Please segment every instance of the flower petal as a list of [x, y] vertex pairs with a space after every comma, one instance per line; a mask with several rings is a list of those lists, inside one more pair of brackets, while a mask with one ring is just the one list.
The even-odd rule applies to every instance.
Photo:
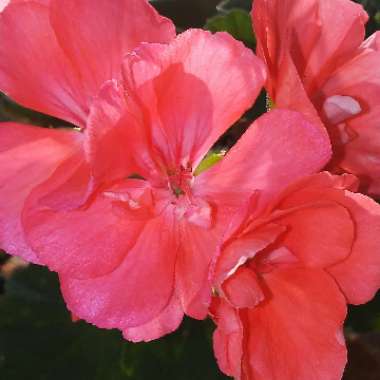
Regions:
[[12, 123], [1, 123], [0, 128], [0, 221], [1, 226], [0, 233], [0, 247], [10, 253], [21, 257], [28, 261], [39, 263], [40, 261], [24, 239], [24, 234], [21, 224], [21, 215], [26, 199], [35, 186], [46, 180], [60, 164], [70, 157], [78, 147], [82, 136], [77, 132], [66, 130], [54, 130]]
[[[78, 317], [103, 328], [116, 328], [125, 331], [128, 336], [128, 329], [146, 325], [147, 330], [140, 332], [132, 329], [131, 338], [136, 333], [135, 339], [141, 333], [145, 341], [157, 337], [157, 324], [151, 321], [160, 317], [172, 298], [174, 287], [174, 275], [176, 256], [178, 247], [175, 234], [173, 232], [173, 218], [169, 215], [162, 215], [147, 223], [136, 244], [127, 254], [122, 264], [112, 272], [104, 276], [85, 280], [73, 279], [61, 273], [60, 277], [62, 292], [68, 307]], [[175, 307], [173, 311], [177, 317], [179, 313]]]
[[162, 176], [161, 169], [156, 162], [157, 158], [151, 146], [149, 126], [146, 126], [144, 118], [145, 114], [133, 101], [130, 96], [126, 96], [124, 87], [118, 81], [112, 80], [104, 83], [100, 90], [91, 107], [85, 132], [85, 146], [86, 158], [91, 167], [91, 172], [96, 182], [111, 181], [127, 177], [133, 174], [137, 174], [148, 179], [153, 179]]
[[244, 46], [225, 33], [212, 34], [199, 30], [190, 30], [178, 36], [169, 46], [163, 46], [144, 44], [135, 53], [125, 59], [125, 75], [127, 79], [129, 91], [136, 95], [147, 114], [146, 118], [151, 124], [153, 140], [167, 161], [177, 164], [187, 160], [195, 167], [220, 135], [238, 119], [244, 111], [250, 107], [258, 94], [265, 79], [265, 73], [262, 63]]
[[211, 301], [211, 287], [210, 278], [211, 262], [217, 251], [218, 239], [219, 235], [216, 229], [206, 229], [183, 221], [179, 227], [180, 229], [181, 243], [176, 266], [176, 280], [178, 295], [181, 301], [186, 314], [197, 319], [204, 319], [207, 315], [209, 305]]
[[380, 287], [380, 205], [368, 197], [344, 189], [350, 189], [352, 183], [347, 176], [334, 176], [325, 172], [307, 178], [294, 185], [298, 190], [291, 189], [281, 202], [281, 207], [294, 207], [303, 203], [309, 203], [325, 201], [334, 202], [344, 207], [350, 213], [355, 229], [355, 236], [350, 255], [344, 260], [329, 268], [329, 272], [333, 275], [344, 293], [349, 303], [358, 304], [368, 302], [375, 294]]
[[214, 352], [220, 368], [226, 375], [235, 377], [237, 379], [241, 379], [241, 369], [243, 353], [243, 326], [239, 316], [239, 312], [230, 305], [223, 299], [215, 296], [210, 312], [212, 318], [218, 327], [213, 334], [213, 344]]
[[235, 235], [232, 241], [227, 243], [218, 258], [215, 271], [215, 283], [219, 285], [238, 270], [244, 264], [251, 259], [255, 257], [255, 255], [276, 241], [279, 237], [285, 231], [285, 227], [272, 223], [267, 223], [250, 232], [242, 235]]
[[299, 259], [307, 266], [325, 268], [326, 266], [334, 264], [346, 258], [350, 255], [352, 246], [355, 236], [355, 226], [347, 209], [333, 201], [329, 202], [321, 202], [316, 199], [314, 203], [310, 203], [306, 202], [293, 209], [284, 210], [285, 215], [276, 217], [274, 215], [274, 222], [285, 227], [287, 232], [278, 244], [286, 247]]
[[302, 380], [306, 379], [325, 380], [337, 380], [341, 378], [346, 361], [346, 350], [342, 333], [343, 322], [346, 314], [345, 300], [335, 283], [323, 270], [299, 269], [284, 269], [271, 272], [265, 275], [263, 280], [268, 288], [268, 299], [252, 309], [246, 309], [245, 314], [241, 313], [244, 330], [243, 334], [246, 338], [243, 348], [243, 378], [259, 380]]
[[363, 190], [376, 196], [380, 195], [380, 133], [378, 128], [380, 115], [380, 74], [378, 68], [380, 64], [380, 52], [367, 49], [359, 55], [342, 66], [331, 76], [321, 90], [321, 97], [327, 101], [338, 96], [343, 96], [357, 103], [356, 109], [352, 104], [351, 113], [347, 111], [340, 125], [328, 115], [326, 122], [329, 126], [330, 134], [336, 147], [337, 165], [340, 169], [356, 175], [360, 178]]
[[128, 251], [135, 243], [138, 235], [143, 227], [143, 220], [127, 220], [124, 214], [118, 213], [114, 208], [113, 201], [100, 194], [87, 202], [82, 208], [66, 211], [47, 207], [39, 198], [38, 191], [28, 201], [23, 217], [23, 223], [28, 241], [43, 263], [48, 266], [51, 270], [59, 272], [71, 277], [83, 279], [100, 276], [115, 270], [123, 260]]
[[242, 309], [243, 308], [252, 308], [264, 300], [264, 294], [259, 283], [257, 276], [253, 270], [246, 266], [240, 266], [233, 275], [226, 279], [222, 286], [224, 295], [229, 302], [236, 308]]
[[251, 194], [254, 190], [261, 190], [259, 197], [260, 202], [266, 201], [282, 190], [290, 183], [304, 176], [320, 170], [329, 160], [331, 152], [328, 136], [321, 128], [306, 121], [302, 115], [296, 112], [281, 110], [274, 110], [257, 119], [254, 123], [230, 151], [223, 160], [210, 169], [200, 174], [196, 184], [205, 192], [222, 191], [228, 192], [232, 187], [237, 187], [241, 193], [246, 192]]
[[34, 1], [12, 2], [0, 15], [0, 38], [2, 42], [0, 50], [0, 88], [15, 100], [25, 106], [67, 120], [83, 128], [92, 100], [105, 80], [120, 78], [122, 57], [142, 41], [166, 42], [175, 37], [174, 26], [167, 20], [158, 16], [154, 9], [144, 0], [118, 0], [112, 1], [102, 0], [94, 2], [87, 0], [51, 0], [50, 2]]
[[0, 49], [0, 86], [1, 90], [18, 102], [25, 106], [66, 120], [80, 126], [84, 125], [88, 109], [88, 101], [78, 74], [60, 48], [50, 24], [48, 7], [34, 2], [22, 2], [8, 5], [0, 16], [0, 38], [2, 42]]
[[[365, 37], [365, 30], [364, 26], [368, 16], [361, 6], [351, 1], [339, 0], [332, 2], [320, 0], [258, 0], [254, 2], [252, 15], [254, 27], [258, 41], [258, 55], [264, 58], [270, 71], [270, 82], [268, 86], [273, 97], [273, 89], [278, 89], [277, 79], [281, 71], [287, 69], [282, 66], [283, 54], [291, 53], [291, 57], [303, 82], [308, 93], [319, 87], [330, 73], [343, 62], [353, 56]], [[276, 96], [273, 100], [277, 103]]]
[[135, 327], [131, 327], [123, 331], [124, 338], [133, 342], [149, 341], [157, 339], [176, 330], [181, 323], [184, 315], [181, 305], [177, 297], [173, 296], [170, 302], [157, 318], [141, 326]]
[[331, 267], [329, 271], [337, 281], [350, 303], [355, 304], [361, 304], [367, 302], [372, 299], [380, 287], [380, 206], [371, 199], [363, 195], [345, 192], [345, 198], [340, 201], [346, 206], [352, 214], [356, 225], [356, 238], [352, 250], [351, 255], [344, 261]]
[[380, 51], [380, 32], [378, 31], [374, 33], [370, 36], [370, 37], [366, 39], [362, 45], [362, 48], [368, 49], [372, 49], [376, 51]]
[[51, 22], [58, 42], [65, 54], [76, 69], [81, 80], [85, 85], [84, 90], [93, 96], [97, 93], [101, 85], [107, 80], [120, 78], [121, 61], [123, 56], [134, 49], [142, 42], [148, 42], [167, 43], [175, 37], [175, 27], [171, 21], [159, 15], [147, 0], [99, 0], [95, 2], [91, 0], [51, 0], [50, 12]]

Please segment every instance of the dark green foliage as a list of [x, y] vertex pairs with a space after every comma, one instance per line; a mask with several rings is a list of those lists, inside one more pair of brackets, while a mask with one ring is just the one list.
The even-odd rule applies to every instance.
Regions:
[[251, 19], [250, 15], [246, 11], [239, 9], [232, 9], [232, 10], [219, 14], [209, 19], [206, 24], [205, 28], [213, 32], [223, 31], [227, 32], [237, 39], [245, 43], [246, 46], [253, 49], [255, 46], [255, 38], [253, 32]]
[[133, 344], [123, 340], [119, 331], [98, 329], [82, 321], [73, 323], [60, 295], [57, 276], [46, 269], [38, 266], [31, 266], [26, 269], [20, 270], [7, 282], [5, 295], [0, 296], [0, 378], [6, 380], [110, 380], [129, 379], [140, 380], [163, 379], [200, 380], [212, 380], [225, 379], [218, 370], [211, 349], [211, 332], [213, 328], [211, 321], [203, 322], [185, 320], [180, 330], [164, 339], [150, 343]]

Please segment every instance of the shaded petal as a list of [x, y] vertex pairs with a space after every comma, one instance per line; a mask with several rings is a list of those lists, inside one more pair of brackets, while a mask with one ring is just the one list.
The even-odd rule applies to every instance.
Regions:
[[214, 352], [220, 368], [226, 375], [235, 377], [237, 379], [241, 379], [241, 366], [243, 354], [243, 326], [240, 319], [239, 312], [227, 303], [224, 299], [215, 296], [210, 310], [211, 316], [217, 326], [217, 328], [213, 335], [213, 344]]
[[0, 38], [2, 42], [0, 50], [0, 87], [2, 91], [24, 106], [61, 118], [80, 126], [84, 125], [88, 109], [89, 100], [78, 75], [68, 59], [61, 50], [50, 24], [48, 7], [34, 2], [20, 2], [8, 6], [0, 16]]
[[222, 286], [224, 297], [236, 308], [252, 308], [264, 300], [264, 294], [259, 283], [258, 278], [254, 271], [246, 266], [240, 266], [233, 275], [226, 279]]
[[0, 233], [0, 247], [10, 253], [21, 257], [28, 261], [39, 263], [38, 258], [26, 242], [21, 224], [21, 215], [26, 199], [34, 188], [51, 176], [55, 169], [78, 149], [82, 136], [76, 131], [47, 129], [12, 123], [1, 123], [0, 128], [0, 221], [1, 226]]
[[212, 258], [216, 255], [220, 237], [216, 228], [212, 229], [207, 229], [185, 222], [180, 225], [181, 244], [176, 265], [176, 280], [178, 295], [181, 301], [186, 314], [197, 319], [204, 319], [207, 315], [208, 309], [211, 299], [211, 280], [210, 275]]
[[85, 146], [86, 158], [91, 167], [91, 172], [96, 182], [110, 181], [127, 177], [132, 174], [138, 174], [143, 177], [151, 179], [159, 177], [161, 173], [154, 160], [155, 156], [149, 140], [147, 129], [144, 123], [144, 115], [134, 102], [130, 100], [121, 84], [115, 80], [111, 80], [104, 83], [92, 104], [85, 132]]
[[252, 309], [246, 309], [244, 314], [240, 313], [244, 329], [244, 334], [243, 378], [259, 380], [302, 380], [306, 379], [321, 380], [336, 380], [341, 378], [346, 361], [346, 350], [342, 330], [346, 311], [345, 300], [335, 283], [324, 271], [315, 269], [285, 269], [271, 272], [265, 275], [263, 279], [268, 290], [268, 299]]
[[177, 297], [173, 296], [170, 302], [167, 306], [155, 319], [141, 326], [135, 327], [131, 327], [123, 331], [124, 338], [133, 342], [149, 341], [157, 339], [176, 330], [181, 323], [184, 315], [181, 305]]
[[59, 44], [63, 51], [77, 71], [78, 75], [85, 84], [85, 91], [94, 96], [102, 84], [109, 79], [120, 78], [121, 61], [124, 55], [134, 49], [142, 42], [148, 42], [167, 43], [175, 37], [175, 27], [171, 21], [159, 15], [153, 7], [145, 0], [99, 0], [95, 2], [91, 0], [51, 0], [51, 22]]
[[59, 210], [46, 206], [40, 198], [39, 190], [28, 201], [23, 217], [23, 223], [28, 241], [38, 256], [49, 269], [59, 272], [71, 277], [84, 279], [103, 275], [112, 271], [120, 265], [128, 251], [135, 243], [138, 235], [143, 227], [143, 220], [127, 220], [124, 214], [115, 210], [112, 200], [100, 194], [80, 208], [72, 210]]
[[256, 254], [275, 242], [278, 237], [285, 231], [285, 227], [272, 223], [266, 223], [265, 225], [261, 226], [250, 232], [240, 235], [235, 235], [232, 241], [226, 244], [218, 258], [215, 271], [215, 283], [218, 285], [231, 276], [244, 264], [251, 259], [255, 257]]
[[380, 134], [379, 130], [380, 106], [380, 74], [378, 68], [380, 64], [380, 52], [367, 49], [359, 55], [342, 66], [331, 76], [321, 90], [321, 97], [327, 101], [341, 95], [357, 104], [357, 108], [351, 106], [351, 113], [347, 112], [339, 123], [328, 115], [325, 116], [335, 148], [337, 159], [336, 165], [345, 171], [358, 175], [362, 183], [362, 189], [369, 193], [377, 196], [380, 195]]
[[353, 245], [351, 255], [344, 261], [331, 267], [329, 271], [337, 281], [350, 303], [355, 304], [360, 304], [365, 303], [372, 299], [380, 287], [380, 206], [371, 199], [363, 195], [345, 192], [345, 198], [340, 201], [346, 206], [352, 214], [356, 227], [356, 238]]
[[2, 13], [0, 19], [0, 38], [2, 42], [0, 53], [0, 88], [22, 105], [62, 118], [79, 126], [84, 126], [92, 100], [105, 80], [120, 77], [122, 57], [142, 41], [167, 42], [175, 37], [174, 26], [167, 19], [159, 17], [155, 10], [145, 0], [118, 0], [112, 1], [102, 0], [94, 2], [87, 0], [54, 0], [49, 1], [13, 1]]
[[333, 201], [327, 203], [316, 200], [313, 204], [306, 204], [297, 208], [293, 209], [284, 210], [285, 216], [275, 217], [276, 213], [273, 215], [275, 223], [286, 227], [287, 232], [282, 237], [278, 244], [286, 247], [299, 259], [307, 266], [318, 267], [323, 268], [329, 265], [334, 264], [348, 257], [350, 254], [355, 235], [355, 226], [347, 209]]
[[[282, 66], [282, 57], [289, 52], [308, 93], [319, 87], [330, 73], [343, 62], [353, 56], [365, 37], [364, 25], [368, 18], [362, 6], [350, 1], [340, 0], [332, 2], [320, 0], [259, 0], [254, 2], [253, 11], [253, 24], [258, 41], [258, 55], [264, 58], [271, 74], [269, 86], [272, 97], [278, 86], [276, 82], [280, 72], [287, 69]], [[276, 95], [273, 100], [277, 103]]]
[[366, 39], [362, 45], [362, 48], [367, 48], [372, 49], [376, 51], [380, 51], [380, 32], [378, 31], [374, 33], [370, 36], [370, 37]]
[[[103, 328], [117, 328], [124, 331], [128, 329], [145, 325], [152, 329], [150, 337], [148, 331], [140, 332], [133, 330], [136, 334], [136, 340], [139, 334], [143, 334], [144, 341], [157, 337], [157, 325], [152, 321], [160, 316], [168, 305], [173, 295], [175, 262], [178, 247], [173, 229], [173, 218], [169, 215], [162, 215], [145, 224], [144, 229], [135, 245], [126, 255], [123, 263], [112, 272], [104, 276], [85, 280], [73, 279], [60, 272], [60, 277], [62, 292], [68, 307], [78, 317]], [[179, 312], [174, 308], [175, 316]]]
[[190, 30], [181, 34], [168, 46], [144, 44], [133, 54], [127, 57], [125, 63], [125, 74], [130, 92], [134, 93], [140, 105], [145, 109], [146, 119], [152, 129], [152, 139], [166, 160], [173, 164], [180, 164], [184, 161], [189, 161], [195, 168], [202, 157], [209, 149], [220, 135], [238, 119], [244, 111], [250, 107], [258, 94], [265, 79], [265, 73], [262, 63], [242, 44], [225, 33], [212, 34], [199, 30]]
[[350, 255], [344, 260], [329, 268], [329, 272], [334, 276], [345, 295], [349, 303], [360, 304], [369, 301], [380, 287], [380, 205], [368, 197], [360, 194], [356, 194], [344, 189], [350, 187], [352, 183], [347, 176], [334, 176], [325, 172], [307, 178], [294, 185], [283, 199], [280, 207], [293, 207], [315, 202], [332, 201], [344, 207], [350, 213], [355, 229], [355, 234]]
[[260, 190], [259, 199], [263, 203], [282, 190], [290, 183], [304, 176], [320, 170], [328, 161], [331, 153], [329, 141], [327, 135], [319, 126], [311, 124], [300, 114], [296, 112], [281, 110], [274, 110], [257, 119], [239, 141], [228, 153], [224, 159], [210, 169], [200, 174], [197, 179], [196, 185], [202, 193], [229, 192], [232, 187], [238, 187], [239, 192], [252, 194], [253, 190]]

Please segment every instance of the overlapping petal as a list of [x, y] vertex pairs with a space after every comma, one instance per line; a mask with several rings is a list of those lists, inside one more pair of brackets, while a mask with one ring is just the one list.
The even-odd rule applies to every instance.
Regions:
[[2, 42], [0, 49], [0, 89], [22, 105], [67, 120], [81, 127], [85, 126], [86, 119], [92, 99], [106, 80], [120, 78], [122, 57], [141, 42], [169, 42], [175, 35], [174, 27], [171, 22], [159, 16], [153, 8], [144, 0], [120, 0], [112, 1], [102, 0], [94, 2], [87, 0], [72, 1], [68, 0], [58, 1], [53, 0], [49, 2], [33, 1], [17, 1], [8, 5], [0, 16], [0, 38]]
[[377, 68], [380, 64], [379, 47], [379, 34], [376, 33], [363, 42], [365, 34], [365, 24], [369, 18], [362, 6], [352, 1], [341, 0], [332, 2], [318, 0], [296, 1], [259, 0], [254, 3], [252, 17], [258, 40], [258, 54], [266, 61], [270, 75], [267, 88], [273, 102], [279, 107], [284, 107], [304, 113], [313, 122], [322, 125], [322, 119], [332, 140], [333, 155], [327, 169], [337, 173], [346, 172], [357, 175], [361, 181], [361, 191], [376, 197], [379, 193], [379, 146], [378, 142], [379, 96], [379, 77]]
[[[175, 316], [173, 323], [168, 323], [169, 327], [159, 330], [159, 320], [165, 313], [166, 307], [173, 307], [177, 316], [179, 312], [174, 304], [170, 306], [174, 293], [176, 251], [178, 250], [178, 242], [174, 233], [173, 215], [166, 213], [145, 224], [143, 230], [132, 249], [125, 251], [126, 255], [122, 263], [112, 272], [100, 277], [80, 280], [69, 277], [64, 273], [60, 274], [60, 279], [63, 295], [69, 309], [80, 318], [104, 328], [118, 328], [126, 331], [126, 335], [135, 340], [141, 339], [145, 340], [158, 338], [158, 331], [167, 332], [179, 321]], [[128, 330], [132, 328], [144, 327], [145, 324], [147, 330]]]
[[[319, 96], [316, 100], [321, 106], [324, 119], [329, 128], [335, 149], [336, 165], [347, 172], [357, 175], [361, 181], [362, 190], [376, 196], [380, 190], [380, 147], [379, 143], [380, 97], [380, 72], [373, 69], [380, 66], [380, 52], [367, 49], [334, 72], [322, 88]], [[334, 120], [333, 116], [326, 113], [326, 103], [332, 99], [336, 99], [335, 104], [340, 107], [340, 120]], [[351, 102], [346, 105], [342, 103], [344, 99]]]
[[220, 163], [200, 175], [197, 184], [204, 193], [223, 192], [227, 194], [230, 187], [235, 186], [238, 192], [252, 194], [254, 190], [262, 191], [258, 198], [263, 202], [283, 190], [288, 184], [297, 179], [320, 170], [328, 161], [331, 153], [330, 146], [326, 133], [318, 126], [310, 123], [299, 113], [283, 110], [274, 110], [257, 119], [254, 123]]
[[[284, 198], [280, 207], [292, 207], [319, 201], [333, 202], [345, 208], [350, 214], [354, 227], [354, 237], [349, 255], [344, 259], [329, 268], [329, 272], [334, 276], [345, 295], [349, 303], [358, 304], [367, 302], [373, 297], [380, 286], [380, 259], [379, 248], [380, 242], [379, 238], [380, 234], [380, 212], [379, 205], [368, 197], [345, 190], [351, 184], [349, 180], [345, 183], [343, 178], [325, 172], [308, 178], [295, 185]], [[339, 228], [344, 228], [342, 223]]]
[[82, 137], [77, 131], [47, 129], [12, 123], [1, 123], [0, 128], [0, 222], [0, 247], [10, 253], [36, 263], [40, 262], [38, 258], [25, 240], [21, 222], [21, 215], [25, 201], [34, 187], [45, 181], [52, 175], [56, 168], [71, 157], [79, 148]]
[[173, 296], [170, 302], [160, 314], [149, 322], [141, 326], [135, 327], [130, 327], [123, 331], [124, 338], [133, 342], [150, 341], [171, 333], [177, 329], [182, 321], [183, 317], [183, 310], [180, 302], [177, 297]]
[[239, 379], [245, 378], [259, 380], [300, 380], [312, 378], [316, 380], [333, 380], [341, 378], [346, 361], [346, 350], [342, 333], [343, 322], [346, 314], [345, 300], [336, 284], [323, 270], [297, 269], [283, 269], [266, 274], [263, 278], [268, 298], [263, 302], [253, 309], [247, 309], [239, 315], [243, 325], [243, 333], [244, 339], [242, 343], [244, 352], [242, 359], [242, 376], [234, 375]]
[[210, 309], [211, 316], [217, 325], [217, 328], [213, 335], [213, 344], [214, 352], [221, 370], [227, 375], [240, 379], [241, 377], [243, 350], [243, 334], [244, 334], [242, 322], [240, 318], [239, 311], [234, 308], [223, 299], [218, 298], [214, 298], [213, 303]]
[[252, 104], [259, 92], [265, 80], [265, 71], [261, 62], [244, 46], [225, 33], [212, 34], [199, 30], [190, 30], [181, 34], [168, 46], [144, 44], [133, 54], [125, 59], [125, 76], [128, 83], [127, 87], [145, 112], [145, 119], [150, 125], [153, 144], [161, 153], [165, 160], [172, 164], [188, 162], [195, 167], [221, 134], [237, 120]]
[[254, 2], [252, 15], [254, 27], [258, 41], [258, 53], [267, 63], [269, 70], [269, 91], [272, 98], [276, 100], [277, 79], [283, 69], [282, 60], [285, 55], [290, 53], [298, 73], [308, 93], [322, 84], [326, 78], [334, 69], [354, 55], [364, 39], [365, 33], [364, 25], [368, 18], [362, 6], [351, 1], [339, 0], [332, 2], [320, 0], [294, 1], [290, 0], [259, 0]]

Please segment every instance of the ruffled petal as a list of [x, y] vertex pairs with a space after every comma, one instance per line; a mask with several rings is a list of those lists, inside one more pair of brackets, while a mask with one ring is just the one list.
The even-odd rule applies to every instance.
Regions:
[[229, 193], [232, 187], [237, 187], [239, 192], [252, 194], [254, 190], [260, 190], [259, 199], [263, 203], [282, 190], [290, 183], [304, 176], [320, 170], [329, 160], [331, 153], [328, 136], [319, 126], [311, 124], [300, 114], [296, 112], [281, 110], [274, 110], [257, 119], [254, 123], [230, 151], [223, 160], [210, 169], [200, 174], [196, 184], [203, 193], [224, 192]]
[[[118, 212], [111, 199], [103, 194], [97, 194], [81, 207], [72, 210], [56, 209], [46, 203], [41, 189], [36, 189], [28, 200], [24, 211], [23, 222], [25, 233], [29, 243], [37, 254], [40, 260], [52, 270], [61, 273], [69, 277], [84, 279], [101, 276], [111, 272], [120, 265], [128, 251], [134, 244], [143, 226], [144, 221], [126, 218], [124, 213]], [[55, 198], [47, 194], [48, 200], [54, 204]]]
[[169, 46], [144, 44], [133, 54], [127, 57], [125, 63], [125, 76], [127, 80], [129, 92], [136, 97], [139, 104], [145, 110], [146, 120], [150, 125], [153, 142], [167, 164], [189, 164], [195, 167], [220, 135], [238, 119], [253, 103], [265, 80], [265, 71], [261, 62], [244, 46], [225, 33], [212, 34], [199, 30], [190, 30], [178, 36]]
[[[351, 1], [339, 0], [332, 2], [320, 0], [295, 1], [291, 0], [259, 0], [254, 2], [253, 11], [253, 24], [258, 41], [258, 55], [266, 61], [271, 75], [268, 86], [272, 96], [278, 87], [277, 79], [282, 70], [287, 70], [282, 65], [282, 58], [284, 54], [291, 53], [291, 57], [303, 82], [308, 93], [319, 87], [330, 73], [343, 62], [353, 56], [365, 37], [365, 30], [364, 26], [368, 16], [361, 6]], [[277, 102], [275, 96], [273, 101]]]
[[49, 7], [30, 1], [11, 4], [6, 8], [0, 16], [0, 38], [2, 42], [0, 49], [0, 87], [2, 91], [24, 106], [61, 118], [80, 126], [84, 126], [88, 110], [88, 99], [77, 73], [69, 60], [60, 48], [50, 24], [49, 13]]
[[370, 37], [366, 39], [362, 45], [362, 48], [366, 49], [368, 48], [376, 51], [380, 51], [380, 31], [373, 33]]
[[332, 200], [331, 202], [324, 202], [316, 199], [314, 203], [303, 202], [298, 208], [285, 210], [281, 211], [286, 215], [275, 217], [276, 213], [273, 215], [275, 223], [284, 226], [286, 232], [278, 244], [286, 247], [306, 266], [325, 268], [326, 266], [334, 264], [348, 257], [350, 254], [355, 235], [355, 225], [348, 210], [344, 207]]
[[105, 80], [120, 78], [122, 57], [142, 41], [157, 42], [166, 42], [175, 37], [174, 26], [167, 19], [160, 17], [152, 7], [144, 0], [91, 1], [87, 0], [54, 0], [48, 1], [17, 1], [7, 6], [0, 16], [0, 38], [2, 42], [0, 52], [0, 88], [15, 100], [25, 106], [67, 120], [83, 128], [92, 100]]
[[285, 227], [274, 223], [267, 223], [250, 232], [239, 235], [236, 233], [232, 241], [226, 243], [217, 261], [215, 271], [215, 277], [214, 281], [216, 285], [222, 284], [226, 279], [234, 274], [238, 269], [256, 256], [256, 254], [263, 250], [276, 241], [286, 229]]
[[337, 281], [350, 303], [355, 304], [360, 304], [365, 303], [372, 299], [376, 293], [380, 288], [380, 206], [371, 199], [363, 195], [345, 192], [345, 196], [341, 201], [349, 210], [352, 214], [356, 227], [356, 238], [352, 248], [351, 255], [344, 261], [330, 268], [329, 271]]
[[242, 309], [243, 308], [252, 308], [264, 300], [264, 294], [262, 290], [257, 276], [253, 270], [246, 266], [243, 266], [238, 268], [236, 272], [225, 281], [222, 286], [223, 293], [226, 299], [236, 308]]
[[217, 328], [213, 335], [213, 344], [214, 352], [220, 368], [226, 375], [231, 376], [237, 379], [241, 379], [241, 369], [243, 353], [243, 326], [239, 315], [239, 311], [227, 303], [224, 299], [215, 296], [210, 310], [211, 316], [217, 326]]
[[26, 199], [34, 188], [52, 175], [55, 170], [61, 163], [70, 158], [79, 147], [82, 137], [80, 133], [73, 131], [48, 129], [12, 123], [1, 123], [0, 128], [0, 221], [1, 226], [0, 233], [0, 247], [10, 253], [21, 257], [34, 263], [40, 262], [36, 255], [25, 241], [23, 229], [21, 223], [21, 215]]
[[212, 259], [216, 255], [217, 249], [220, 239], [217, 229], [205, 229], [192, 224], [183, 222], [179, 227], [180, 229], [181, 243], [176, 266], [176, 282], [178, 294], [187, 315], [197, 319], [204, 319], [207, 315], [208, 310], [211, 300], [211, 280], [210, 275]]
[[[132, 330], [130, 338], [138, 339], [139, 334], [143, 340], [156, 339], [158, 332], [157, 321], [169, 304], [173, 296], [175, 276], [174, 275], [176, 258], [178, 246], [174, 232], [173, 217], [167, 214], [153, 219], [146, 224], [136, 244], [130, 249], [121, 265], [112, 272], [104, 276], [85, 280], [73, 279], [60, 272], [61, 289], [68, 307], [78, 317], [103, 328], [117, 328], [128, 333], [128, 329], [146, 325], [145, 331]], [[174, 319], [178, 316], [178, 310], [173, 305]]]
[[333, 280], [322, 270], [300, 269], [275, 270], [263, 276], [263, 280], [267, 288], [267, 300], [252, 309], [246, 309], [244, 313], [240, 314], [245, 338], [243, 348], [243, 374], [241, 378], [260, 380], [336, 380], [341, 379], [346, 361], [346, 350], [342, 331], [346, 310], [345, 299]]
[[[380, 133], [378, 128], [380, 116], [380, 74], [378, 68], [380, 64], [380, 52], [367, 49], [359, 55], [339, 68], [329, 79], [321, 90], [321, 96], [324, 100], [324, 106], [322, 110], [335, 147], [336, 165], [341, 170], [357, 175], [361, 179], [362, 190], [375, 196], [380, 196]], [[331, 99], [342, 99], [340, 108], [345, 107], [340, 112], [341, 116], [339, 120], [335, 120], [327, 111], [326, 106]]]
[[111, 181], [127, 177], [132, 174], [138, 174], [146, 179], [158, 176], [154, 173], [158, 170], [156, 165], [144, 122], [142, 113], [133, 102], [128, 101], [122, 84], [114, 80], [104, 83], [100, 90], [91, 107], [85, 132], [85, 145], [86, 158], [91, 168], [91, 174], [96, 182]]
[[368, 302], [375, 294], [380, 287], [380, 205], [368, 197], [344, 189], [352, 187], [352, 179], [348, 176], [334, 176], [325, 172], [307, 178], [294, 185], [283, 198], [280, 207], [296, 207], [302, 204], [310, 204], [323, 201], [334, 202], [344, 207], [349, 213], [354, 224], [355, 232], [350, 255], [345, 259], [329, 268], [329, 272], [333, 275], [344, 293], [349, 303], [358, 304]]
[[124, 338], [133, 342], [149, 341], [154, 340], [175, 331], [181, 323], [184, 315], [181, 304], [176, 296], [173, 296], [170, 302], [164, 310], [155, 318], [149, 322], [141, 326], [135, 327], [131, 327], [123, 331]]
[[51, 0], [50, 13], [51, 23], [61, 48], [77, 72], [78, 76], [85, 85], [83, 89], [90, 96], [95, 96], [103, 83], [107, 80], [120, 78], [121, 61], [125, 54], [132, 51], [142, 42], [148, 42], [167, 43], [175, 37], [175, 27], [171, 21], [159, 15], [153, 7], [145, 0], [99, 0], [95, 2], [91, 0]]

